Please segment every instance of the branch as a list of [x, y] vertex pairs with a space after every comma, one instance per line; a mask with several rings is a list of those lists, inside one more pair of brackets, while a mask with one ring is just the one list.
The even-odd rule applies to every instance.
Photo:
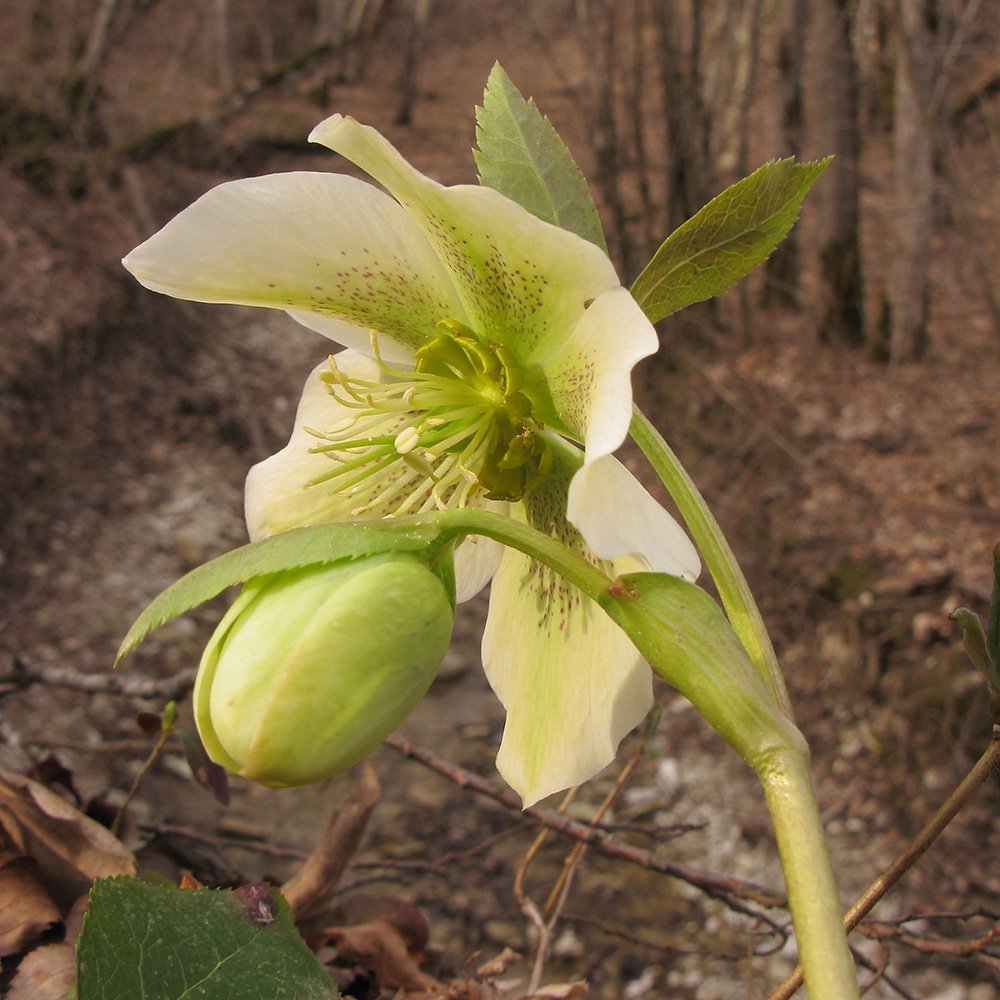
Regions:
[[561, 834], [592, 846], [602, 853], [686, 882], [713, 898], [722, 900], [726, 905], [757, 918], [763, 917], [759, 912], [742, 908], [733, 897], [755, 903], [766, 908], [778, 908], [786, 905], [786, 900], [774, 892], [741, 880], [693, 870], [685, 866], [657, 858], [650, 851], [619, 843], [600, 830], [547, 809], [535, 806], [523, 810], [519, 799], [513, 792], [494, 788], [482, 778], [426, 749], [415, 745], [397, 734], [393, 734], [384, 742], [404, 756], [421, 763], [444, 776], [460, 787], [468, 788], [497, 802], [512, 812], [518, 812]]
[[156, 679], [128, 673], [86, 673], [67, 667], [32, 665], [19, 656], [14, 656], [11, 670], [0, 675], [0, 685], [8, 684], [19, 688], [39, 684], [90, 693], [98, 693], [170, 701], [180, 701], [193, 687], [197, 672], [194, 668], [182, 671], [167, 679]]

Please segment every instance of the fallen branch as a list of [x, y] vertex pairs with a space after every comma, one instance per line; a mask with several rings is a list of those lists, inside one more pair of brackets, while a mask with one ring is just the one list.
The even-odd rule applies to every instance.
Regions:
[[129, 673], [86, 673], [67, 667], [32, 665], [19, 656], [13, 656], [12, 669], [0, 675], [0, 685], [8, 684], [20, 688], [38, 684], [96, 694], [106, 694], [169, 701], [179, 701], [193, 688], [197, 672], [194, 668], [182, 671], [167, 679], [156, 679]]
[[593, 846], [599, 852], [686, 882], [708, 895], [756, 918], [764, 918], [759, 912], [741, 908], [736, 900], [746, 900], [767, 908], [781, 908], [787, 903], [784, 897], [762, 887], [736, 879], [694, 870], [682, 865], [658, 858], [650, 851], [623, 844], [611, 838], [602, 830], [568, 818], [554, 811], [535, 806], [523, 810], [519, 799], [513, 792], [494, 788], [482, 778], [426, 749], [415, 745], [397, 734], [392, 734], [385, 743], [408, 758], [419, 762], [441, 774], [460, 787], [468, 788], [563, 835]]

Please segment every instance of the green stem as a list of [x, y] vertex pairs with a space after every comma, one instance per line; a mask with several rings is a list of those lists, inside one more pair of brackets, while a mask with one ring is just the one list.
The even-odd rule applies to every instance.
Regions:
[[719, 525], [697, 487], [658, 431], [635, 405], [629, 432], [650, 463], [676, 504], [711, 575], [730, 621], [755, 665], [783, 711], [792, 719], [791, 705], [775, 653], [761, 615], [742, 571]]
[[612, 581], [608, 576], [558, 540], [512, 518], [473, 508], [463, 508], [435, 512], [429, 515], [413, 515], [405, 518], [405, 524], [419, 527], [426, 523], [440, 531], [439, 540], [444, 543], [466, 535], [477, 535], [488, 537], [520, 551], [548, 565], [594, 600], [599, 601]]
[[856, 1000], [858, 993], [853, 961], [848, 945], [832, 870], [826, 849], [822, 825], [813, 793], [806, 755], [793, 749], [757, 771], [763, 786], [776, 833], [805, 983], [812, 1000]]

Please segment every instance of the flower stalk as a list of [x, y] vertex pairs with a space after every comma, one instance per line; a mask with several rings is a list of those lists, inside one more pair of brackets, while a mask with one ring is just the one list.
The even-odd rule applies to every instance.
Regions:
[[710, 574], [732, 625], [782, 710], [789, 718], [793, 717], [791, 704], [769, 635], [746, 579], [718, 523], [696, 485], [660, 433], [635, 404], [629, 433], [650, 463], [676, 504]]
[[[805, 981], [813, 1000], [854, 1000], [858, 995], [854, 966], [843, 927], [841, 909], [809, 771], [809, 750], [794, 724], [788, 695], [766, 627], [746, 580], [721, 529], [697, 487], [657, 430], [635, 406], [630, 432], [674, 500], [712, 576], [729, 619], [766, 689], [756, 706], [769, 702], [774, 709], [773, 734], [782, 733], [776, 717], [780, 711], [798, 737], [771, 745], [746, 742], [753, 729], [741, 718], [714, 717], [704, 698], [694, 697], [669, 676], [668, 680], [680, 688], [755, 771], [762, 785], [776, 834]], [[731, 674], [726, 677], [727, 695], [733, 693]], [[654, 660], [650, 660], [652, 667], [662, 673]]]

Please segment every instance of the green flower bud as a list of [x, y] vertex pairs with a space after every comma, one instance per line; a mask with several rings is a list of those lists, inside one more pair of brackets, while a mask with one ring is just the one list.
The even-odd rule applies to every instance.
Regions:
[[355, 561], [318, 565], [250, 580], [214, 633], [202, 658], [194, 692], [195, 720], [209, 756], [227, 769], [269, 786], [302, 785], [339, 774], [365, 757], [393, 731], [425, 694], [448, 649], [455, 613], [446, 587], [424, 562], [412, 555], [388, 554]]

